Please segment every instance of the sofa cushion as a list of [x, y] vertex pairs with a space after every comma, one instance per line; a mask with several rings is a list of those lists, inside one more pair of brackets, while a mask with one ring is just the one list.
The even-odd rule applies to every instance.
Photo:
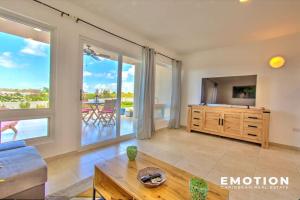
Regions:
[[47, 169], [45, 161], [41, 157], [35, 148], [30, 146], [25, 146], [27, 147], [23, 147], [0, 152], [0, 165], [2, 166], [0, 169], [0, 179], [4, 179], [4, 182], [0, 182], [0, 199], [28, 189], [45, 183], [47, 180]]
[[25, 141], [21, 140], [19, 141], [13, 141], [0, 144], [0, 151], [4, 151], [17, 148], [23, 147], [27, 146], [26, 145]]

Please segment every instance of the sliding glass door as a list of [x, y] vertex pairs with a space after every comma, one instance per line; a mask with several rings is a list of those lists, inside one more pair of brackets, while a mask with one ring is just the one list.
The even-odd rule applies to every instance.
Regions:
[[123, 56], [122, 72], [121, 93], [121, 99], [120, 118], [121, 122], [120, 127], [120, 132], [121, 136], [130, 134], [135, 133], [137, 119], [136, 115], [135, 102], [134, 97], [135, 97], [136, 73], [136, 69], [138, 65], [138, 64], [137, 60], [126, 56]]
[[102, 45], [95, 45], [91, 43], [85, 42], [82, 48], [82, 77], [81, 100], [81, 119], [82, 125], [81, 142], [81, 146], [85, 146], [109, 141], [131, 136], [135, 133], [134, 95], [135, 87], [135, 60], [121, 54], [122, 53], [109, 50], [99, 47]]

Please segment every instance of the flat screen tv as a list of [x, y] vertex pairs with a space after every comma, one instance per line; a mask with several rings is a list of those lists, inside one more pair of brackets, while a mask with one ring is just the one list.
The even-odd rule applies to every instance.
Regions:
[[257, 75], [248, 75], [246, 76], [237, 76], [217, 77], [203, 78], [202, 81], [201, 99], [201, 103], [208, 104], [219, 104], [236, 105], [251, 106], [255, 106], [256, 95], [256, 91]]

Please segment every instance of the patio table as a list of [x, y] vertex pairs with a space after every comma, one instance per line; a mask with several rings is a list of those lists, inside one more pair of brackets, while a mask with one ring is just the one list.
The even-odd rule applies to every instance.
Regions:
[[103, 106], [105, 101], [104, 99], [100, 99], [98, 100], [94, 100], [83, 102], [82, 103], [89, 106], [91, 108], [92, 112], [87, 121], [89, 121], [94, 115], [96, 118], [94, 122], [94, 125], [99, 119], [100, 121], [100, 115], [97, 113], [100, 113], [100, 107], [102, 104]]

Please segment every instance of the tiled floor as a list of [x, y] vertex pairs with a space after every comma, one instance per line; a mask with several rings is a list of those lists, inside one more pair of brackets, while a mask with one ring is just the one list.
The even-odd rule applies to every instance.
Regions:
[[48, 194], [64, 188], [92, 175], [94, 164], [101, 160], [109, 159], [118, 154], [125, 153], [126, 146], [133, 144], [137, 145], [140, 150], [151, 155], [217, 184], [220, 182], [220, 176], [251, 176], [289, 176], [289, 190], [234, 190], [230, 191], [230, 200], [296, 200], [300, 198], [300, 152], [272, 147], [269, 149], [263, 149], [256, 145], [228, 139], [202, 134], [193, 133], [189, 134], [183, 130], [170, 130], [166, 129], [157, 133], [153, 139], [140, 141], [132, 140], [108, 147], [87, 152], [80, 153], [77, 155], [69, 156], [55, 160], [49, 161], [49, 179], [47, 185]]
[[[97, 122], [95, 123], [91, 120], [90, 122], [86, 123], [82, 123], [82, 138], [81, 145], [83, 146], [97, 143], [103, 141], [112, 139], [116, 137], [116, 125], [103, 126], [102, 124]], [[121, 116], [120, 130], [120, 134], [121, 136], [131, 134], [135, 132], [136, 121], [133, 117], [129, 117]]]

